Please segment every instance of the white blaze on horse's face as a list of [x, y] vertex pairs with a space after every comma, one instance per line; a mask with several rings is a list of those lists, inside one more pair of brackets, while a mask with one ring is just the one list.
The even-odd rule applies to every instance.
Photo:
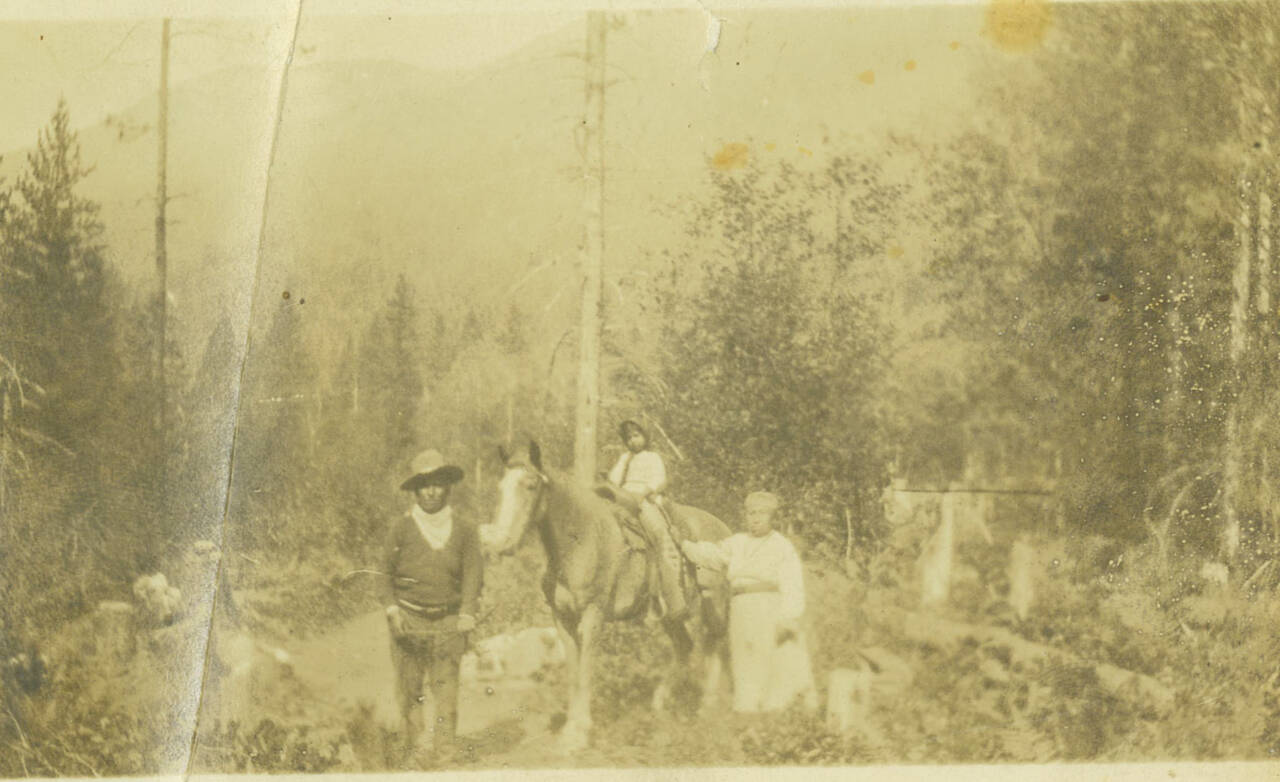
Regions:
[[518, 547], [531, 520], [542, 479], [538, 472], [526, 466], [517, 465], [508, 467], [499, 484], [499, 502], [495, 511], [494, 524], [495, 530], [494, 539], [501, 553], [506, 554], [512, 553]]

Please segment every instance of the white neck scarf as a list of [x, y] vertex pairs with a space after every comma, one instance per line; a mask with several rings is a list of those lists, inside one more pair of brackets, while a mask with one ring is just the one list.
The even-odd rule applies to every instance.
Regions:
[[437, 550], [444, 548], [448, 541], [451, 533], [453, 524], [451, 507], [447, 505], [436, 513], [430, 514], [423, 510], [416, 502], [410, 510], [417, 527], [432, 549]]

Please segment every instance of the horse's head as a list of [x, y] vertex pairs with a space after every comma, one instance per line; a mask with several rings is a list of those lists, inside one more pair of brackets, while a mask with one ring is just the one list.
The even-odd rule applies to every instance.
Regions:
[[514, 553], [537, 515], [549, 479], [543, 471], [539, 446], [531, 440], [527, 452], [509, 455], [500, 446], [499, 453], [506, 468], [499, 483], [499, 501], [496, 507], [492, 524], [482, 531], [482, 537], [488, 547], [504, 555]]

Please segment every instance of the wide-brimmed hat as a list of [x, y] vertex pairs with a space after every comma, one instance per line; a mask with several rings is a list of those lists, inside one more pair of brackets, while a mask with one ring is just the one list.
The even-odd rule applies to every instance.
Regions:
[[439, 451], [432, 449], [428, 449], [421, 452], [415, 456], [411, 463], [411, 469], [412, 475], [401, 484], [400, 489], [408, 491], [414, 491], [424, 486], [431, 485], [449, 485], [462, 481], [465, 472], [456, 465], [447, 464]]
[[628, 419], [621, 422], [618, 426], [619, 435], [625, 440], [628, 438], [628, 431], [632, 429], [638, 431], [641, 435], [645, 437], [646, 441], [650, 439], [647, 430], [636, 421], [631, 419]]

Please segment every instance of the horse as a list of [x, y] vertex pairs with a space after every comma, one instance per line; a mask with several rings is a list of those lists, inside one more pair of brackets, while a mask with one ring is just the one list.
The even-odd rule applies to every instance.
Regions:
[[[561, 751], [568, 753], [588, 746], [591, 723], [590, 704], [593, 655], [603, 622], [643, 619], [657, 588], [645, 552], [629, 547], [618, 519], [619, 507], [589, 489], [544, 469], [538, 444], [531, 440], [527, 452], [510, 455], [498, 449], [506, 469], [499, 482], [500, 498], [491, 524], [480, 533], [488, 548], [506, 556], [515, 552], [530, 529], [537, 529], [549, 562], [541, 584], [564, 648], [568, 687], [567, 717], [559, 735]], [[661, 710], [674, 682], [696, 661], [704, 667], [703, 709], [711, 708], [719, 690], [721, 672], [727, 661], [728, 590], [722, 576], [699, 570], [703, 588], [694, 590], [688, 619], [677, 621], [664, 618], [661, 623], [675, 650], [673, 666], [654, 692], [652, 707]], [[719, 541], [732, 531], [714, 515], [687, 505], [674, 508], [694, 539]]]

